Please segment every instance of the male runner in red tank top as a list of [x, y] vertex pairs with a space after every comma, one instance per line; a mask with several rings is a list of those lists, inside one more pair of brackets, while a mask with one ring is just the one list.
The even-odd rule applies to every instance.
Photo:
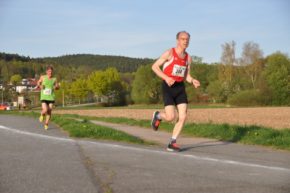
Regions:
[[[188, 47], [190, 38], [190, 34], [186, 31], [182, 31], [177, 33], [176, 37], [177, 41], [176, 47], [168, 50], [164, 52], [158, 60], [152, 65], [152, 69], [156, 74], [158, 76], [163, 79], [162, 88], [164, 104], [165, 108], [164, 112], [154, 111], [151, 125], [154, 130], [157, 131], [160, 124], [161, 120], [169, 121], [173, 121], [175, 118], [175, 108], [177, 108], [178, 114], [178, 120], [174, 126], [173, 133], [167, 148], [168, 151], [180, 151], [180, 147], [177, 145], [176, 140], [180, 133], [184, 125], [186, 119], [187, 113], [187, 106], [188, 102], [187, 97], [185, 90], [184, 80], [191, 84], [196, 88], [200, 87], [200, 82], [190, 76], [190, 65], [192, 61], [191, 57], [186, 52], [186, 48]], [[159, 67], [163, 66], [162, 71]]]

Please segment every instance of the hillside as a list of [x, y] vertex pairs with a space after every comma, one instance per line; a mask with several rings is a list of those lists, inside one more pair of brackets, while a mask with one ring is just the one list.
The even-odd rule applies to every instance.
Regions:
[[84, 68], [89, 69], [89, 71], [97, 70], [101, 70], [105, 69], [109, 67], [113, 67], [117, 68], [119, 72], [135, 72], [139, 66], [148, 64], [153, 63], [154, 59], [144, 58], [133, 58], [121, 56], [102, 55], [82, 54], [68, 55], [56, 57], [32, 58], [16, 54], [12, 54], [0, 52], [0, 61], [9, 62], [15, 61], [22, 62], [26, 63], [25, 67], [30, 65], [26, 65], [31, 63], [37, 63], [43, 65], [52, 64], [66, 68]]
[[13, 54], [0, 52], [0, 60], [9, 61], [15, 60], [18, 61], [26, 62], [30, 60], [30, 58], [29, 57], [21, 56], [17, 54]]
[[46, 63], [54, 63], [62, 65], [71, 65], [75, 67], [82, 66], [80, 65], [88, 66], [95, 70], [98, 69], [105, 69], [109, 67], [114, 67], [118, 69], [118, 71], [123, 72], [133, 72], [137, 70], [139, 66], [149, 64], [153, 62], [153, 60], [152, 59], [144, 58], [132, 58], [120, 56], [101, 55], [83, 54], [78, 54], [74, 55], [68, 55], [57, 57], [53, 57], [39, 58]]

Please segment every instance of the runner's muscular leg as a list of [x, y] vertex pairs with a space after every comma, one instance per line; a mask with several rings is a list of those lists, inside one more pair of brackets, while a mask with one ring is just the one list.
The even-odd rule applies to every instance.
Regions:
[[160, 112], [160, 116], [162, 120], [169, 121], [169, 122], [174, 120], [175, 116], [175, 106], [173, 105], [169, 105], [165, 106], [165, 112]]
[[187, 105], [186, 103], [182, 103], [182, 104], [177, 105], [178, 115], [178, 120], [174, 127], [173, 131], [172, 138], [177, 139], [177, 138], [179, 135], [184, 125], [187, 115]]
[[47, 114], [46, 119], [45, 125], [46, 124], [48, 124], [49, 120], [50, 120], [52, 111], [53, 105], [51, 102], [48, 106]]
[[49, 108], [47, 104], [45, 103], [40, 104], [42, 105], [42, 108], [41, 115], [46, 115], [48, 111], [48, 107]]

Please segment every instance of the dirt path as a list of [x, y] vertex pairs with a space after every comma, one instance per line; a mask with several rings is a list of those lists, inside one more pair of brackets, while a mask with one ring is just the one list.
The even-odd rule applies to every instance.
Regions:
[[[280, 129], [286, 128], [290, 128], [290, 107], [265, 107], [261, 108], [227, 108], [205, 109], [188, 109], [188, 122], [201, 123], [224, 123], [246, 125], [257, 125]], [[55, 113], [64, 114], [76, 114], [89, 116], [100, 117], [121, 117], [139, 119], [151, 119], [154, 110], [150, 109], [111, 109], [106, 109], [84, 110], [56, 110]]]

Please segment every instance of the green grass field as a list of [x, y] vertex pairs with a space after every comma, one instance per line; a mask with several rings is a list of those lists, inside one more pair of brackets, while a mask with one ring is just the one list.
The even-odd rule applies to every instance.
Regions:
[[[267, 146], [279, 149], [290, 150], [290, 129], [277, 130], [269, 128], [257, 126], [246, 126], [223, 124], [211, 124], [186, 124], [182, 132], [182, 135], [189, 136], [209, 138], [238, 143], [247, 144]], [[89, 122], [89, 120], [96, 120], [115, 123], [139, 126], [146, 128], [150, 128], [150, 121], [146, 120], [137, 120], [125, 118], [89, 117], [74, 115], [59, 115], [53, 117], [52, 121], [64, 129], [69, 132], [70, 136], [75, 137], [81, 137], [97, 139], [119, 141], [142, 144], [154, 144], [141, 139], [113, 129], [111, 128], [103, 127], [95, 125]], [[160, 129], [167, 132], [172, 132], [173, 123], [162, 122]], [[4, 112], [7, 114], [28, 115], [38, 117], [38, 113], [30, 112]], [[80, 121], [75, 120], [75, 117], [84, 121]]]
[[[273, 129], [264, 127], [256, 126], [246, 126], [223, 124], [186, 124], [182, 132], [183, 135], [188, 136], [201, 137], [217, 139], [222, 141], [226, 141], [238, 143], [256, 145], [260, 145], [267, 146], [275, 148], [280, 149], [290, 150], [290, 129], [278, 130]], [[87, 119], [91, 119], [109, 122], [132, 125], [148, 128], [150, 127], [150, 122], [147, 120], [138, 120], [122, 118], [93, 118], [91, 117]], [[160, 129], [168, 132], [172, 132], [174, 124], [170, 123], [162, 122]]]
[[[66, 106], [68, 107], [57, 106], [57, 109], [65, 109], [63, 110], [70, 109], [82, 110], [105, 109], [103, 108], [107, 109], [162, 109], [165, 107], [161, 104], [151, 104], [145, 105], [147, 104], [139, 105], [134, 105], [122, 106], [110, 107], [106, 107], [95, 105], [89, 104], [91, 105], [79, 106]], [[189, 104], [189, 109], [206, 108], [229, 108], [229, 106], [222, 104], [213, 105], [211, 104]], [[37, 109], [39, 109], [38, 107]]]
[[[128, 134], [121, 131], [118, 131], [108, 127], [100, 126], [91, 123], [85, 119], [82, 121], [78, 121], [69, 117], [70, 116], [53, 116], [51, 121], [60, 127], [64, 130], [68, 132], [70, 137], [82, 138], [86, 138], [102, 140], [106, 140], [122, 142], [138, 144], [147, 145], [154, 145], [154, 143], [153, 142], [149, 142], [134, 136]], [[39, 113], [33, 112], [27, 112], [7, 111], [0, 111], [0, 115], [3, 114], [8, 114], [22, 116], [30, 116], [34, 117], [37, 119], [39, 115]]]
[[147, 142], [142, 139], [139, 138], [120, 131], [118, 131], [108, 127], [100, 126], [91, 123], [85, 119], [81, 121], [79, 121], [69, 118], [61, 116], [54, 116], [52, 119], [53, 122], [58, 125], [66, 131], [68, 131], [69, 135], [72, 137], [83, 138], [87, 138], [103, 140], [109, 140], [123, 142], [139, 144], [144, 144], [151, 145], [154, 143]]

